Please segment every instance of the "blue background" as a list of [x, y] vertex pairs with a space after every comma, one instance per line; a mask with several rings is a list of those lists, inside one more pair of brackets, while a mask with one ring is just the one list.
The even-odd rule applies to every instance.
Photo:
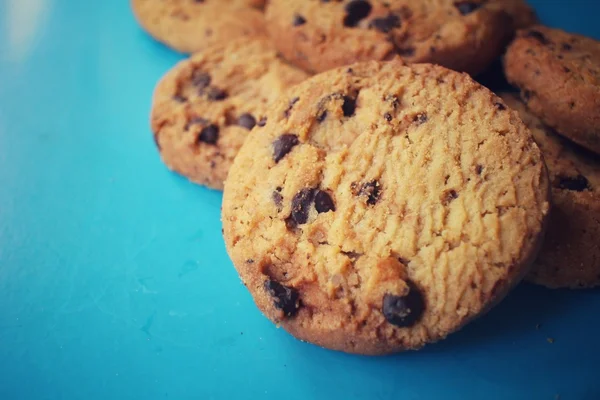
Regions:
[[[196, 186], [168, 172], [160, 161], [149, 132], [148, 115], [154, 83], [181, 57], [149, 39], [134, 23], [127, 0], [0, 0], [0, 399], [216, 399], [221, 398], [466, 399], [600, 399], [600, 291], [551, 291], [524, 283], [493, 311], [443, 342], [420, 351], [380, 358], [367, 358], [328, 351], [295, 340], [260, 315], [228, 259], [220, 233], [220, 193]], [[532, 1], [545, 23], [600, 38], [598, 1]]]

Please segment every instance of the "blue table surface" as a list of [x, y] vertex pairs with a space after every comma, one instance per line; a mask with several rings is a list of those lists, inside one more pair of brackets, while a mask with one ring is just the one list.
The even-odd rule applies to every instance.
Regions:
[[[296, 340], [261, 316], [228, 259], [220, 232], [220, 193], [194, 185], [168, 171], [160, 161], [149, 131], [148, 115], [154, 83], [182, 57], [151, 40], [136, 25], [126, 0], [1, 0], [0, 9], [0, 399], [198, 399], [245, 398], [320, 399], [600, 399], [600, 291], [552, 291], [524, 283], [493, 311], [448, 339], [421, 350], [377, 359], [328, 351]], [[544, 23], [599, 38], [600, 1], [532, 1]]]

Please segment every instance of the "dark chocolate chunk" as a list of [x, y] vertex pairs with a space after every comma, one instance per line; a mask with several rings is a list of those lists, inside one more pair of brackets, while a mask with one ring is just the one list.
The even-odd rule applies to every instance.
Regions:
[[214, 144], [217, 142], [219, 134], [219, 127], [213, 124], [210, 124], [202, 129], [197, 139], [197, 142], [201, 142], [209, 144]]
[[261, 119], [257, 122], [257, 126], [260, 127], [264, 127], [266, 125], [267, 119], [266, 117], [261, 117]]
[[335, 211], [335, 205], [333, 200], [329, 193], [321, 190], [317, 190], [314, 199], [316, 209], [318, 213], [325, 213], [331, 211]]
[[549, 44], [550, 42], [544, 34], [536, 30], [529, 30], [529, 31], [525, 33], [524, 37], [536, 39], [538, 41], [542, 44], [545, 45]]
[[389, 323], [399, 327], [408, 327], [412, 326], [420, 320], [425, 310], [425, 302], [422, 294], [415, 284], [410, 281], [406, 281], [410, 292], [405, 296], [397, 296], [389, 294], [384, 295], [382, 309], [384, 316]]
[[298, 136], [293, 134], [283, 134], [273, 142], [273, 158], [276, 163], [282, 159], [291, 151], [293, 147], [299, 144]]
[[192, 74], [192, 84], [198, 88], [203, 89], [209, 86], [211, 82], [211, 78], [209, 74], [199, 70], [195, 70]]
[[450, 203], [455, 199], [458, 198], [458, 194], [454, 189], [450, 189], [443, 192], [441, 196], [441, 201], [444, 206], [448, 205]]
[[346, 4], [345, 8], [346, 14], [343, 21], [344, 26], [349, 27], [355, 27], [361, 20], [365, 18], [370, 14], [372, 7], [368, 1], [364, 0], [353, 0]]
[[563, 51], [568, 51], [572, 50], [572, 46], [568, 43], [562, 43], [561, 47]]
[[283, 197], [279, 192], [280, 191], [273, 191], [272, 196], [273, 201], [275, 204], [278, 210], [280, 210], [282, 205]]
[[344, 116], [349, 117], [353, 115], [355, 111], [356, 107], [356, 99], [348, 96], [343, 96], [343, 102], [342, 106], [343, 114]]
[[323, 110], [323, 111], [319, 113], [316, 117], [317, 122], [321, 123], [322, 122], [326, 119], [328, 113], [327, 110]]
[[481, 4], [476, 3], [469, 1], [461, 1], [453, 3], [455, 6], [462, 15], [467, 15], [475, 11], [479, 8], [480, 8]]
[[418, 125], [420, 125], [428, 121], [428, 117], [426, 113], [419, 113], [413, 118], [413, 122], [414, 122]]
[[271, 280], [266, 280], [264, 284], [265, 289], [273, 298], [275, 307], [283, 312], [286, 317], [292, 317], [297, 313], [300, 307], [300, 299], [298, 291], [294, 288], [283, 285], [278, 282]]
[[358, 195], [366, 197], [366, 201], [368, 205], [375, 205], [378, 201], [381, 194], [381, 187], [377, 179], [369, 182], [364, 183], [360, 188]]
[[298, 26], [302, 25], [306, 23], [306, 19], [302, 16], [298, 14], [295, 14], [294, 17], [293, 22], [293, 26]]
[[386, 113], [385, 112], [384, 117], [388, 122], [391, 122], [393, 118], [391, 114], [390, 113]]
[[558, 187], [562, 189], [581, 192], [590, 188], [588, 179], [584, 175], [579, 174], [579, 175], [573, 177], [565, 176], [558, 176]]
[[314, 194], [315, 190], [311, 188], [304, 188], [294, 196], [292, 200], [291, 211], [291, 218], [299, 225], [306, 223], [308, 219], [310, 208], [314, 200]]
[[288, 106], [284, 112], [284, 116], [287, 118], [288, 118], [293, 107], [299, 100], [299, 97], [294, 97], [296, 98], [291, 99]]
[[212, 101], [220, 101], [225, 99], [229, 96], [228, 95], [226, 91], [217, 87], [209, 87], [207, 91], [207, 98]]
[[256, 124], [256, 120], [252, 115], [248, 113], [245, 113], [239, 116], [237, 123], [239, 123], [237, 124], [249, 130], [251, 130]]
[[384, 33], [389, 33], [392, 29], [401, 27], [401, 21], [398, 16], [393, 14], [389, 14], [389, 15], [385, 17], [375, 18], [370, 22], [369, 26]]
[[398, 55], [399, 55], [402, 57], [412, 57], [415, 53], [416, 49], [413, 47], [408, 47], [404, 48], [398, 48], [397, 51]]
[[187, 101], [187, 99], [186, 97], [179, 94], [175, 94], [173, 97], [173, 100], [177, 101], [175, 102], [183, 103]]

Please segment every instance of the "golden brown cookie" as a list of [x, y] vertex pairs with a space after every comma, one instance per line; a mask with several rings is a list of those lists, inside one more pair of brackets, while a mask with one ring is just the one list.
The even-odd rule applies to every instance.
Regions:
[[[502, 51], [506, 41], [514, 31], [512, 20], [502, 1], [406, 0], [340, 0], [336, 1], [306, 0], [271, 0], [267, 8], [267, 26], [276, 46], [287, 59], [306, 70], [317, 72], [359, 61], [376, 60], [388, 60], [398, 55], [408, 62], [426, 62], [437, 63], [453, 69], [475, 74], [484, 70]], [[513, 0], [510, 8], [516, 10], [521, 2]]]
[[447, 336], [497, 303], [528, 272], [542, 238], [549, 205], [549, 185], [542, 157], [529, 132], [516, 113], [505, 106], [502, 100], [467, 76], [442, 67], [424, 64], [407, 67], [398, 62], [367, 62], [322, 73], [291, 89], [269, 109], [265, 126], [254, 130], [235, 160], [225, 185], [222, 216], [227, 250], [242, 279], [262, 312], [296, 337], [332, 349], [365, 354], [382, 354], [420, 347]]
[[140, 25], [154, 38], [172, 48], [183, 53], [192, 53], [203, 49], [215, 43], [232, 40], [241, 37], [254, 37], [264, 34], [264, 15], [255, 7], [264, 5], [264, 1], [248, 0], [131, 0], [132, 9]]
[[197, 183], [221, 190], [234, 157], [251, 130], [256, 124], [260, 125], [269, 104], [290, 86], [307, 78], [305, 73], [281, 61], [266, 39], [239, 39], [225, 44], [214, 45], [175, 66], [158, 84], [154, 96], [151, 119], [154, 137], [164, 162], [170, 168]]
[[589, 38], [542, 26], [536, 26], [519, 32], [517, 37], [508, 50], [505, 57], [505, 71], [509, 81], [520, 88], [523, 99], [530, 110], [549, 126], [556, 129], [558, 133], [595, 152], [600, 154], [600, 42]]
[[534, 138], [541, 150], [549, 170], [554, 205], [545, 241], [534, 268], [528, 279], [536, 283], [553, 288], [567, 287], [572, 288], [586, 288], [600, 285], [600, 158], [584, 150], [562, 138], [536, 118], [515, 95], [503, 93], [502, 97], [509, 106], [518, 111], [521, 117], [533, 134]]

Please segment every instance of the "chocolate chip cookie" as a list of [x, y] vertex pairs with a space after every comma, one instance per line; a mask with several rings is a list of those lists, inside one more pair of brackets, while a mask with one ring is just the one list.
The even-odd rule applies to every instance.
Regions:
[[464, 74], [429, 64], [405, 66], [399, 62], [370, 62], [337, 69], [310, 78], [281, 97], [268, 111], [265, 126], [252, 132], [235, 160], [225, 184], [222, 216], [227, 250], [242, 279], [262, 312], [296, 337], [332, 349], [365, 354], [380, 354], [416, 348], [445, 337], [497, 303], [528, 271], [541, 240], [549, 207], [549, 184], [543, 159], [526, 126], [499, 98]]
[[267, 41], [262, 39], [247, 39], [243, 38], [224, 44], [214, 45], [181, 62], [165, 75], [155, 90], [151, 115], [151, 123], [156, 143], [167, 166], [195, 182], [217, 189], [222, 189], [224, 180], [235, 155], [252, 129], [263, 124], [267, 106], [290, 86], [305, 79], [307, 75], [302, 71], [288, 65], [280, 59]]
[[537, 26], [519, 32], [517, 38], [510, 46], [505, 57], [505, 72], [510, 82], [520, 88], [523, 100], [531, 111], [545, 123], [573, 141], [595, 152], [600, 154], [600, 42], [589, 38], [542, 26]]
[[508, 106], [518, 111], [523, 121], [530, 129], [543, 155], [549, 170], [554, 205], [545, 241], [539, 256], [528, 279], [536, 283], [553, 288], [567, 287], [572, 288], [586, 288], [600, 285], [600, 158], [562, 138], [536, 118], [514, 94], [501, 94]]
[[484, 70], [502, 51], [507, 39], [513, 34], [515, 22], [509, 14], [510, 10], [519, 12], [527, 8], [522, 1], [512, 0], [510, 8], [506, 8], [503, 1], [407, 0], [293, 0], [271, 0], [267, 8], [267, 26], [276, 46], [288, 60], [309, 71], [317, 72], [359, 61], [376, 60], [387, 60], [400, 55], [406, 62], [430, 62], [440, 64], [450, 68], [475, 74]]
[[229, 1], [215, 0], [131, 0], [132, 9], [140, 25], [154, 38], [172, 48], [183, 53], [193, 53], [218, 42], [236, 39], [240, 37], [252, 37], [264, 34], [264, 18], [262, 13], [254, 8], [264, 5], [264, 1], [254, 0], [233, 0]]

